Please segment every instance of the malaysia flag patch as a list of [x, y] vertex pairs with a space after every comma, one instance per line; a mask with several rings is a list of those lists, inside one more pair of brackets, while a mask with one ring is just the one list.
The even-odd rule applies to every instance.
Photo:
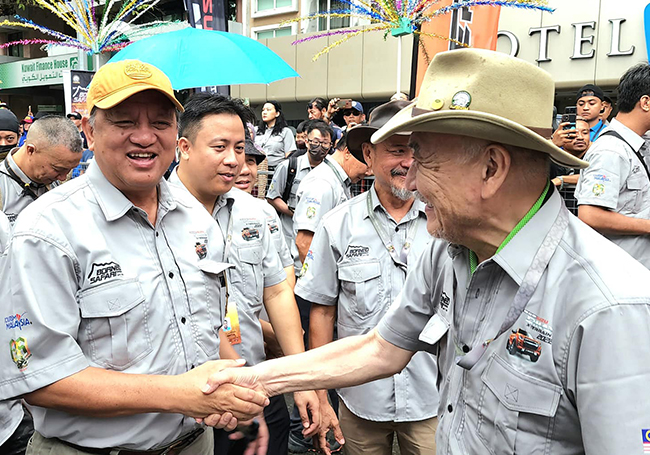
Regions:
[[650, 455], [650, 429], [642, 429], [642, 433], [643, 449], [643, 453], [649, 453]]

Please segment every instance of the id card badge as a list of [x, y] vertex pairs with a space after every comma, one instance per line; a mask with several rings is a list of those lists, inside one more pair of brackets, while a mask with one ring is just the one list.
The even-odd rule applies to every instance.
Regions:
[[434, 314], [429, 320], [422, 331], [419, 336], [419, 340], [429, 344], [434, 345], [448, 332], [450, 325], [449, 321], [439, 314]]
[[228, 300], [226, 314], [224, 321], [223, 330], [227, 338], [231, 345], [236, 345], [241, 343], [241, 333], [239, 320], [237, 308], [235, 303], [231, 300]]

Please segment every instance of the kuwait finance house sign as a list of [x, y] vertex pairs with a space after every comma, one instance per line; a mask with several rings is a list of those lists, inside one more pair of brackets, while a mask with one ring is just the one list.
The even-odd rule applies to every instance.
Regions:
[[24, 60], [6, 63], [0, 65], [0, 89], [19, 88], [38, 86], [63, 84], [64, 76], [63, 70], [78, 69], [79, 63], [77, 53], [59, 56]]

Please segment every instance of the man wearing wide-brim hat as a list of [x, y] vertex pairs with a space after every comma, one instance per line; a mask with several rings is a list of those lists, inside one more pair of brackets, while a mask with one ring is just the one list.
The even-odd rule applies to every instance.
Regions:
[[410, 271], [401, 294], [375, 330], [362, 337], [344, 339], [299, 357], [258, 365], [252, 372], [238, 371], [211, 377], [212, 384], [235, 379], [246, 385], [254, 377], [265, 393], [275, 394], [301, 388], [350, 386], [399, 371], [416, 351], [424, 350], [438, 355], [440, 395], [439, 422], [436, 438], [437, 454], [638, 454], [647, 439], [650, 368], [642, 359], [650, 358], [650, 340], [645, 334], [650, 323], [649, 272], [622, 250], [569, 214], [547, 177], [550, 160], [566, 166], [584, 167], [588, 164], [557, 148], [549, 140], [554, 89], [551, 77], [540, 68], [504, 54], [482, 50], [459, 50], [437, 54], [429, 67], [417, 103], [404, 109], [371, 137], [375, 144], [398, 132], [411, 132], [410, 141], [415, 159], [407, 178], [407, 188], [417, 191], [426, 205], [428, 232], [449, 242], [446, 252], [430, 245]]
[[[394, 115], [410, 103], [403, 101], [392, 101], [373, 109], [368, 125], [355, 126], [347, 131], [347, 147], [356, 159], [367, 164], [372, 170], [375, 178], [370, 190], [344, 203], [326, 214], [316, 230], [305, 264], [305, 273], [298, 282], [295, 291], [298, 296], [311, 303], [310, 324], [310, 347], [318, 347], [333, 341], [335, 319], [338, 313], [338, 338], [362, 335], [375, 328], [403, 287], [408, 268], [414, 265], [431, 241], [443, 244], [427, 235], [424, 204], [405, 188], [406, 176], [413, 161], [413, 152], [408, 146], [409, 134], [394, 134], [378, 144], [370, 144], [370, 137]], [[437, 369], [435, 359], [427, 353], [418, 353], [399, 374], [359, 386], [338, 388], [340, 425], [346, 440], [345, 452], [349, 455], [371, 455], [390, 454], [396, 436], [402, 455], [435, 454], [434, 436], [437, 423], [438, 394], [436, 386]], [[322, 411], [330, 409], [324, 389], [320, 394]]]

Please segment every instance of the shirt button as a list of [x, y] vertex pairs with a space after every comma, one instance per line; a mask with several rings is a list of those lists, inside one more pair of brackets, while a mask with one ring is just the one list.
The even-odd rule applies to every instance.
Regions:
[[159, 232], [156, 231], [155, 234], [156, 238], [157, 237], [159, 236]]
[[195, 365], [191, 365], [191, 369], [194, 369], [195, 367]]
[[183, 317], [182, 316], [181, 321], [184, 325], [186, 323], [186, 319], [187, 318]]
[[452, 413], [453, 409], [453, 407], [450, 403], [447, 408], [448, 412], [451, 413]]
[[470, 350], [470, 349], [467, 345], [463, 345], [462, 349], [464, 353], [468, 353]]
[[173, 272], [169, 272], [168, 276], [170, 277], [168, 278], [173, 278], [174, 276]]
[[399, 232], [399, 226], [396, 226], [395, 228], [395, 232]]

